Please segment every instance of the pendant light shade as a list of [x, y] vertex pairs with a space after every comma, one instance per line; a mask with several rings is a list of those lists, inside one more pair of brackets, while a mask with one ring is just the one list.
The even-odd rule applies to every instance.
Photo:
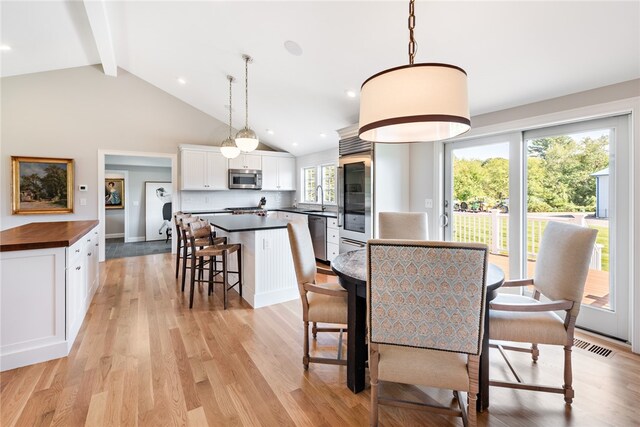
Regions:
[[240, 149], [232, 138], [232, 84], [234, 80], [233, 76], [228, 75], [227, 78], [229, 82], [229, 136], [221, 143], [220, 150], [223, 156], [230, 159], [236, 158], [240, 153]]
[[446, 64], [425, 63], [404, 66], [386, 70], [373, 76], [364, 82], [361, 89], [359, 135], [362, 140], [386, 143], [400, 143], [443, 140], [457, 136], [469, 130], [470, 124], [467, 91], [467, 76], [464, 70], [458, 67]]
[[259, 144], [259, 140], [255, 132], [249, 128], [248, 121], [248, 63], [252, 61], [251, 57], [247, 55], [242, 55], [245, 62], [245, 127], [236, 134], [235, 142], [236, 144], [242, 152], [250, 152], [255, 150]]
[[414, 6], [415, 0], [411, 0], [409, 10], [409, 65], [388, 69], [374, 75], [365, 81], [361, 87], [360, 104], [359, 137], [367, 141], [385, 143], [401, 143], [443, 140], [457, 136], [468, 131], [471, 127], [468, 102], [467, 75], [463, 69], [454, 65], [437, 63], [424, 63], [414, 64], [416, 44], [412, 34], [415, 25]]

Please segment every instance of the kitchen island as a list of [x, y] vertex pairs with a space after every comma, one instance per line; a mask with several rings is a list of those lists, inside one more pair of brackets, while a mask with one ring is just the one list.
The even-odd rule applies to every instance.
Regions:
[[[242, 243], [243, 291], [243, 297], [252, 307], [257, 308], [279, 303], [299, 298], [299, 294], [287, 231], [287, 222], [280, 220], [254, 215], [247, 215], [211, 216], [201, 215], [200, 217], [209, 221], [215, 229], [218, 236], [226, 236], [229, 243]], [[236, 259], [231, 255], [230, 260], [230, 270], [237, 269]], [[230, 282], [234, 282], [235, 278], [231, 277]]]
[[75, 340], [98, 284], [98, 220], [31, 223], [0, 232], [0, 321], [1, 325], [0, 346], [0, 370], [6, 370], [67, 356]]

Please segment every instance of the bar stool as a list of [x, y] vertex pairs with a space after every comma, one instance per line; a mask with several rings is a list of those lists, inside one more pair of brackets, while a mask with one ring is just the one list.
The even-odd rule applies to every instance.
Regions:
[[181, 226], [181, 221], [185, 218], [190, 218], [192, 214], [186, 214], [181, 212], [177, 212], [174, 216], [174, 223], [176, 230], [177, 239], [176, 244], [177, 244], [176, 251], [176, 278], [178, 278], [180, 269], [180, 261], [182, 257], [183, 249], [185, 242], [182, 237]]
[[[220, 238], [220, 240], [215, 240], [215, 234], [211, 232], [211, 227], [207, 221], [201, 220], [197, 217], [188, 217], [182, 219], [180, 223], [180, 231], [182, 235], [183, 244], [182, 255], [183, 262], [182, 271], [182, 292], [184, 292], [186, 281], [187, 262], [192, 260], [190, 255], [195, 248], [201, 248], [215, 244], [226, 243], [226, 238]], [[197, 263], [193, 266], [198, 268], [198, 273], [202, 279], [204, 264], [198, 267]], [[196, 232], [195, 243], [192, 243], [190, 237], [193, 229]], [[190, 224], [196, 224], [192, 228]]]
[[[195, 235], [190, 235], [191, 245], [191, 272], [190, 303], [189, 308], [192, 308], [195, 284], [197, 282], [206, 282], [209, 286], [209, 296], [213, 291], [213, 287], [215, 283], [223, 283], [224, 307], [226, 311], [228, 298], [227, 294], [229, 290], [233, 288], [237, 285], [240, 297], [242, 300], [242, 251], [241, 244], [228, 244], [224, 243], [203, 247], [198, 247]], [[196, 279], [195, 271], [198, 264], [202, 269], [206, 263], [208, 265], [209, 275], [208, 280]], [[235, 252], [237, 255], [237, 271], [229, 271], [228, 267], [229, 261], [229, 255]], [[234, 284], [229, 285], [229, 274], [238, 274], [238, 279]], [[217, 270], [217, 257], [221, 257], [222, 270]], [[219, 274], [222, 274], [222, 282], [215, 281], [215, 277]], [[216, 238], [215, 240], [225, 238]]]

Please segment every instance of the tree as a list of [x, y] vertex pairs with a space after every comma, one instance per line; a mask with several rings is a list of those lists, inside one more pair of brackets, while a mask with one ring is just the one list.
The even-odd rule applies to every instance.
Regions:
[[67, 192], [67, 171], [56, 165], [50, 165], [45, 168], [45, 175], [41, 180], [43, 189], [47, 198], [59, 201], [64, 200], [66, 204]]
[[486, 179], [486, 171], [482, 166], [481, 160], [454, 159], [454, 199], [462, 201], [469, 201], [486, 197], [483, 185]]

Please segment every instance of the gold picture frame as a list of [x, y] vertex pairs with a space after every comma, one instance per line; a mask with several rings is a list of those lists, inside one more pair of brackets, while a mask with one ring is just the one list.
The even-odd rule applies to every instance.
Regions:
[[12, 214], [65, 214], [74, 212], [73, 196], [74, 192], [74, 159], [12, 156]]
[[125, 197], [125, 185], [124, 178], [105, 178], [105, 209], [124, 209]]

